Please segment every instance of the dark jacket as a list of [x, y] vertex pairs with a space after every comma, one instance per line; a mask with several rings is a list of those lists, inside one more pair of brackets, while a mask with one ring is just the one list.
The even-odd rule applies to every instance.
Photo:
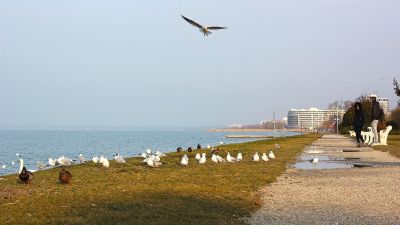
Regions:
[[383, 112], [381, 108], [380, 107], [378, 102], [373, 102], [372, 105], [372, 120], [382, 120], [383, 118]]
[[364, 114], [361, 110], [359, 111], [356, 110], [355, 113], [353, 122], [353, 126], [363, 126], [364, 124]]

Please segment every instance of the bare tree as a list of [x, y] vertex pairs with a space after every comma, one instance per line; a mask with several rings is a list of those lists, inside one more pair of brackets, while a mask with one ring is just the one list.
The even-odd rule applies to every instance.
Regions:
[[[393, 84], [395, 93], [399, 98], [400, 96], [400, 88], [398, 83], [396, 79], [396, 78], [393, 79]], [[400, 106], [400, 100], [397, 101], [398, 106]]]

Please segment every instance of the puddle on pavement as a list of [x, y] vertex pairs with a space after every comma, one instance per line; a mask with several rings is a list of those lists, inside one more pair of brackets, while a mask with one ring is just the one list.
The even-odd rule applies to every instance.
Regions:
[[[367, 167], [390, 166], [400, 166], [400, 162], [378, 162], [364, 161], [365, 159], [358, 157], [352, 157], [336, 156], [336, 154], [340, 154], [343, 152], [354, 152], [365, 151], [366, 148], [349, 147], [343, 148], [343, 147], [310, 145], [311, 146], [307, 146], [304, 152], [298, 159], [295, 163], [290, 166], [290, 167], [298, 169], [325, 169], [348, 168], [362, 168]], [[318, 163], [314, 165], [311, 161], [314, 156], [318, 156]]]
[[296, 162], [293, 166], [293, 168], [300, 169], [306, 169], [304, 170], [311, 169], [327, 169], [346, 168], [352, 168], [353, 166], [353, 164], [352, 163], [336, 162], [323, 162], [325, 161], [319, 162], [315, 165], [308, 161], [298, 161], [300, 162]]
[[300, 169], [327, 169], [346, 168], [350, 168], [354, 167], [354, 163], [358, 165], [361, 158], [355, 157], [345, 157], [322, 155], [318, 155], [318, 163], [314, 165], [311, 161], [313, 157], [313, 155], [305, 154], [306, 155], [301, 155], [298, 159], [298, 161], [292, 165], [293, 168]]

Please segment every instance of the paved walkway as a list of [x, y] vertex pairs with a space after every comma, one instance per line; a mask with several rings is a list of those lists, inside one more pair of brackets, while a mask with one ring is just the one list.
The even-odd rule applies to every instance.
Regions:
[[[359, 168], [337, 169], [326, 169], [306, 170], [290, 168], [273, 183], [267, 186], [260, 191], [263, 201], [262, 207], [248, 220], [252, 224], [395, 224], [400, 225], [400, 172], [399, 159], [393, 157], [386, 153], [367, 148], [360, 152], [352, 152], [352, 150], [358, 150], [354, 141], [346, 137], [334, 135], [325, 135], [322, 139], [315, 141], [312, 146], [304, 149], [314, 155], [328, 155], [353, 159], [359, 159], [363, 161], [380, 163], [385, 162], [389, 165], [396, 165]], [[341, 152], [347, 150], [351, 152]]]

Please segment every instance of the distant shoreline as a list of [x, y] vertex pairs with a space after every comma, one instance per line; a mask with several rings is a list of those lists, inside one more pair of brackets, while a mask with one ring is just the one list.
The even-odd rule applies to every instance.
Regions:
[[[209, 129], [206, 131], [211, 132], [272, 132], [275, 130], [273, 129], [249, 129], [231, 128], [223, 128], [221, 129]], [[301, 129], [296, 128], [294, 129], [275, 129], [276, 132], [283, 132], [281, 131], [290, 132], [301, 132]], [[303, 129], [303, 133], [304, 132], [307, 130]]]

